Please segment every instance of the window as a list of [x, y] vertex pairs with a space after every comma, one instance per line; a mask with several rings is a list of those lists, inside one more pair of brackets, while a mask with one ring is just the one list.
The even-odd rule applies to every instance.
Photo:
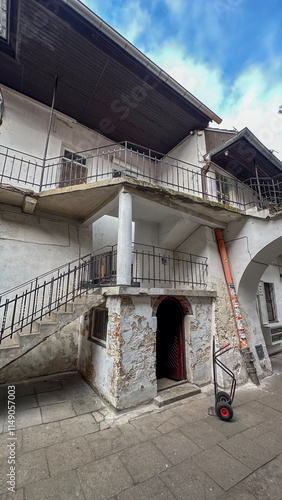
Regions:
[[101, 345], [105, 347], [106, 346], [107, 334], [108, 310], [104, 307], [97, 307], [91, 309], [89, 313], [89, 332], [88, 339]]
[[5, 40], [7, 40], [8, 36], [8, 4], [7, 0], [0, 0], [0, 37]]
[[1, 88], [0, 91], [0, 125], [2, 124], [3, 116], [4, 104], [4, 100], [3, 95], [1, 91]]
[[17, 42], [17, 22], [18, 4], [18, 0], [0, 0], [0, 51], [2, 51], [13, 57], [15, 57], [16, 46]]
[[229, 192], [228, 179], [225, 177], [216, 172], [216, 183], [217, 197], [218, 201], [228, 205], [229, 202]]
[[272, 283], [264, 283], [264, 287], [266, 304], [268, 319], [269, 322], [273, 322], [278, 321], [277, 317], [275, 301], [274, 288], [274, 284]]
[[86, 158], [80, 155], [74, 153], [68, 150], [65, 150], [64, 153], [61, 166], [59, 183], [59, 187], [62, 187], [86, 183], [87, 175]]

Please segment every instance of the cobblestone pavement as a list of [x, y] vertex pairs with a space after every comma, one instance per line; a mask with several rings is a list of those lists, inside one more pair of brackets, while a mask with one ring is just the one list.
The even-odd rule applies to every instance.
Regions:
[[[209, 416], [207, 410], [214, 402], [208, 391], [161, 409], [149, 405], [123, 415], [115, 415], [93, 392], [77, 373], [38, 378], [31, 383], [16, 384], [16, 429], [14, 437], [8, 431], [8, 388], [1, 386], [0, 391], [0, 500], [72, 500], [77, 499], [90, 500], [213, 500], [220, 499], [229, 500], [282, 499], [282, 353], [272, 357], [274, 374], [263, 381], [260, 387], [249, 384], [237, 390], [234, 403], [234, 416], [232, 422], [224, 422], [216, 417]], [[8, 479], [12, 483], [15, 471], [16, 492], [8, 491]]]

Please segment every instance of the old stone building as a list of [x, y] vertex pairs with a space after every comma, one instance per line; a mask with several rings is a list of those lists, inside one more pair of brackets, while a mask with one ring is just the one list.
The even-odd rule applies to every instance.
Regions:
[[[237, 132], [212, 127], [222, 120], [77, 0], [54, 0], [46, 2], [24, 0], [11, 3], [11, 10], [2, 9], [0, 45], [1, 123], [0, 127], [1, 317], [0, 380], [4, 382], [77, 369], [102, 396], [119, 410], [153, 400], [163, 380], [187, 381], [202, 387], [211, 381], [211, 340], [214, 334], [219, 345], [230, 341], [232, 348], [226, 359], [242, 384], [252, 372], [259, 378], [271, 373], [270, 354], [282, 346], [281, 275], [281, 162], [247, 129]], [[232, 307], [214, 229], [222, 231], [240, 310]], [[241, 350], [240, 335], [246, 337], [247, 361]]]

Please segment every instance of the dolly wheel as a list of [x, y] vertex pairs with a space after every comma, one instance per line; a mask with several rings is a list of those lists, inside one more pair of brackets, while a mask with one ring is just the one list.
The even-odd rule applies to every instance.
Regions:
[[233, 415], [233, 411], [232, 406], [227, 402], [222, 402], [224, 401], [217, 403], [216, 407], [216, 411], [217, 415], [221, 420], [225, 421], [229, 421], [232, 419]]
[[229, 394], [223, 391], [219, 391], [218, 394], [218, 402], [228, 402], [231, 406], [230, 396]]

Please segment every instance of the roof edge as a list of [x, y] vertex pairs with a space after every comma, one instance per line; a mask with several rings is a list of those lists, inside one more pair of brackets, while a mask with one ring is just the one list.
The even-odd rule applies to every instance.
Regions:
[[137, 48], [87, 7], [78, 0], [61, 0], [68, 5], [112, 40], [147, 68], [191, 104], [219, 125], [223, 120], [188, 91], [180, 84], [151, 60]]
[[282, 162], [274, 155], [272, 151], [267, 148], [247, 127], [244, 128], [234, 136], [221, 144], [203, 156], [205, 160], [209, 157], [212, 158], [213, 156], [229, 147], [242, 138], [246, 138], [250, 144], [262, 154], [265, 158], [282, 171]]

